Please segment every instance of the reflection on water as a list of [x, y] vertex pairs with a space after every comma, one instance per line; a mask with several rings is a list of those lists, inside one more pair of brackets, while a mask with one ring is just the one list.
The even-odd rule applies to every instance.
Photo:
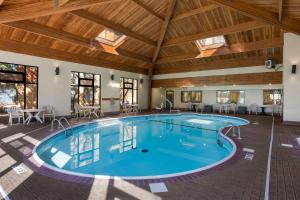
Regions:
[[129, 122], [131, 123], [122, 124], [119, 129], [119, 133], [120, 149], [120, 153], [133, 149], [137, 147], [136, 137], [137, 131], [137, 126], [135, 126], [133, 122]]
[[[101, 128], [92, 128], [73, 135], [70, 138], [70, 148], [71, 164], [71, 168], [73, 169], [89, 165], [100, 160], [100, 147], [102, 139], [101, 138]], [[137, 148], [137, 126], [132, 122], [127, 123], [123, 123], [119, 125], [119, 143], [111, 145], [108, 151], [112, 151], [118, 149], [120, 153], [121, 153]]]
[[71, 160], [71, 167], [72, 169], [88, 165], [99, 160], [100, 158], [100, 129], [98, 128], [92, 128], [94, 129], [89, 129], [85, 131], [80, 132], [79, 134], [75, 134], [71, 136], [70, 143], [70, 149], [71, 149], [70, 153], [72, 157]]

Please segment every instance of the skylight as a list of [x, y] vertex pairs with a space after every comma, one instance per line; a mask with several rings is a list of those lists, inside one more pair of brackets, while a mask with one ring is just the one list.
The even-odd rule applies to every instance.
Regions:
[[225, 39], [223, 35], [219, 36], [213, 37], [197, 40], [196, 39], [196, 44], [200, 50], [204, 50], [209, 49], [218, 48], [222, 46], [225, 46], [226, 44], [226, 43]]
[[95, 39], [99, 42], [109, 45], [113, 46], [117, 46], [120, 42], [124, 40], [126, 36], [118, 32], [117, 32], [107, 28], [103, 30]]

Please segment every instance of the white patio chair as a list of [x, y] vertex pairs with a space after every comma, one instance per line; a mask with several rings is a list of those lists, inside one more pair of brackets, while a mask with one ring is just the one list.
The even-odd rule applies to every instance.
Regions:
[[237, 104], [235, 103], [231, 103], [230, 105], [231, 111], [235, 114], [236, 114], [237, 108]]
[[24, 114], [19, 107], [15, 106], [13, 106], [8, 108], [7, 107], [7, 111], [9, 115], [9, 118], [8, 125], [11, 126], [13, 125], [13, 119], [17, 118], [18, 119], [18, 123], [20, 123], [22, 118], [23, 122], [24, 122]]
[[258, 115], [259, 110], [259, 106], [256, 104], [251, 104], [248, 109], [249, 114], [255, 113], [254, 114]]
[[163, 110], [163, 102], [161, 102], [159, 107], [158, 105], [155, 109], [156, 110], [162, 112]]
[[45, 105], [47, 106], [43, 106], [42, 109], [44, 110], [43, 113], [43, 121], [45, 122], [46, 117], [49, 117], [50, 120], [55, 119], [55, 112], [54, 107], [50, 105]]
[[120, 102], [121, 108], [121, 113], [128, 113], [129, 111], [129, 109], [126, 102]]
[[199, 103], [196, 108], [196, 112], [198, 112], [200, 110], [201, 113], [203, 113], [204, 105], [203, 103]]
[[137, 104], [136, 106], [133, 106], [132, 110], [134, 111], [132, 112], [138, 113], [139, 111], [139, 106]]
[[99, 116], [103, 117], [104, 115], [104, 113], [102, 111], [101, 105], [96, 111], [97, 114], [99, 114]]
[[215, 104], [213, 106], [213, 111], [216, 112], [220, 112], [220, 107], [221, 107], [219, 103]]
[[229, 113], [231, 109], [231, 105], [229, 104], [223, 104], [223, 109], [224, 113], [229, 114]]
[[273, 104], [272, 107], [272, 116], [274, 116], [274, 114], [278, 114], [280, 117], [282, 113], [282, 106], [277, 104]]
[[81, 117], [82, 116], [86, 116], [86, 112], [85, 111], [81, 109], [80, 105], [76, 103], [75, 105], [74, 103], [74, 109], [75, 113], [74, 114], [75, 118], [77, 118], [77, 119]]

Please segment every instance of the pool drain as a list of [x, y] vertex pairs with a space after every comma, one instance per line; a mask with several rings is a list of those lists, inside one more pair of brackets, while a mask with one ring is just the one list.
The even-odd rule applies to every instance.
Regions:
[[147, 149], [142, 149], [141, 152], [146, 153], [150, 151]]

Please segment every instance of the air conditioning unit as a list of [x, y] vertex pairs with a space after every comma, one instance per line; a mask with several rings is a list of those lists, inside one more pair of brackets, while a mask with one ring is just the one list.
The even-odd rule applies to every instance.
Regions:
[[266, 60], [265, 63], [265, 67], [268, 69], [274, 69], [275, 67], [275, 62], [272, 60]]

